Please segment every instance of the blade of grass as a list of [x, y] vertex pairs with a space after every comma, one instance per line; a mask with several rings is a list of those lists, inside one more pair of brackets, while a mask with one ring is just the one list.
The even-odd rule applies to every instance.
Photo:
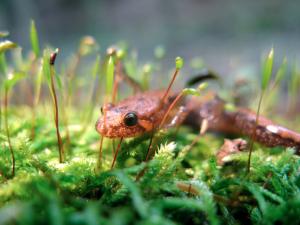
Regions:
[[273, 81], [270, 85], [269, 92], [268, 96], [265, 97], [265, 109], [270, 110], [272, 109], [270, 108], [276, 107], [278, 104], [278, 97], [280, 90], [280, 84], [286, 76], [287, 74], [287, 59], [285, 56], [277, 72]]
[[263, 64], [262, 74], [261, 89], [262, 90], [264, 91], [267, 87], [270, 81], [271, 76], [272, 74], [272, 70], [274, 58], [274, 49], [272, 48], [269, 53]]
[[30, 31], [30, 36], [31, 46], [36, 58], [38, 58], [40, 53], [39, 40], [37, 31], [34, 20], [31, 20]]

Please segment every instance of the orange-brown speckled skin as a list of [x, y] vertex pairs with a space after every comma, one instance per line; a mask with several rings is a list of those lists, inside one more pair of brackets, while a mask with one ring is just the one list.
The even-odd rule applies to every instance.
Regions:
[[[234, 123], [238, 130], [240, 130], [242, 134], [246, 135], [251, 136], [254, 129], [256, 128], [254, 138], [257, 141], [267, 146], [272, 147], [276, 146], [295, 147], [300, 150], [300, 137], [299, 133], [293, 131], [278, 125], [276, 125], [270, 120], [262, 116], [259, 117], [258, 125], [255, 124], [256, 118], [256, 114], [250, 110], [244, 109], [240, 109], [231, 115], [234, 119]], [[275, 131], [268, 129], [268, 127], [274, 127]]]
[[[294, 147], [297, 149], [297, 154], [300, 154], [300, 134], [283, 127], [275, 124], [261, 115], [257, 125], [255, 121], [256, 117], [255, 113], [249, 110], [239, 108], [232, 112], [229, 112], [224, 109], [224, 102], [217, 97], [210, 99], [200, 100], [195, 98], [187, 99], [184, 104], [188, 111], [185, 123], [199, 129], [202, 119], [208, 120], [208, 129], [214, 131], [242, 135], [246, 135], [254, 138], [254, 140], [264, 145], [271, 147], [275, 146]], [[149, 91], [125, 99], [119, 102], [116, 106], [108, 107], [106, 113], [106, 123], [104, 127], [104, 117], [102, 115], [96, 123], [96, 130], [102, 135], [109, 138], [121, 138], [134, 137], [153, 130], [158, 127], [169, 106], [174, 98], [174, 95], [170, 97], [162, 104], [161, 101], [164, 91]], [[129, 112], [135, 112], [138, 117], [138, 124], [131, 127], [126, 126], [123, 121], [124, 116]], [[152, 125], [146, 129], [143, 125], [142, 121]], [[254, 128], [255, 134], [253, 137]]]
[[248, 109], [238, 108], [234, 111], [230, 112], [224, 109], [224, 102], [217, 97], [206, 101], [195, 101], [187, 103], [190, 109], [188, 116], [185, 123], [198, 129], [203, 119], [208, 119], [208, 129], [212, 131], [241, 135], [245, 135], [249, 137], [253, 137], [255, 141], [269, 147], [279, 146], [296, 148], [298, 154], [300, 154], [300, 134], [296, 132], [278, 125], [264, 117], [260, 115], [257, 125], [256, 122], [256, 113], [249, 110]]
[[[156, 128], [160, 123], [170, 104], [170, 100], [168, 98], [165, 103], [161, 105], [161, 101], [164, 91], [148, 91], [125, 99], [117, 103], [117, 105], [110, 108], [106, 111], [106, 115], [105, 126], [104, 123], [104, 116], [100, 117], [96, 124], [96, 130], [102, 135], [109, 138], [123, 138], [139, 136], [147, 131], [143, 125], [142, 127], [142, 120], [152, 125], [152, 129]], [[124, 124], [123, 119], [125, 115], [130, 112], [135, 112], [138, 117], [138, 124], [135, 126], [129, 127]]]

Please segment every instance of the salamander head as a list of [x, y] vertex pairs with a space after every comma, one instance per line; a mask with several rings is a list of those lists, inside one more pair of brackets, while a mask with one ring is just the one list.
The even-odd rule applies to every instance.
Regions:
[[113, 107], [106, 110], [105, 115], [101, 116], [98, 120], [96, 124], [96, 130], [102, 135], [109, 138], [119, 138], [134, 137], [143, 134], [143, 133], [152, 129], [152, 123], [143, 119], [141, 119], [139, 113], [135, 111], [131, 111], [130, 109], [121, 108], [117, 107]]
[[123, 100], [119, 102], [115, 105], [107, 104], [103, 107], [103, 111], [102, 115], [98, 120], [96, 124], [96, 129], [99, 133], [105, 137], [112, 138], [120, 138], [135, 137], [143, 134], [146, 132], [152, 131], [155, 127], [159, 125], [170, 103], [166, 101], [166, 104], [161, 105], [161, 98], [164, 92], [158, 91], [149, 91], [128, 98]]
[[149, 93], [140, 94], [126, 99], [122, 101], [115, 105], [107, 104], [103, 107], [103, 111], [102, 115], [98, 120], [96, 124], [96, 129], [99, 133], [105, 137], [112, 138], [120, 138], [133, 137], [138, 136], [144, 133], [152, 130], [159, 122], [162, 117], [162, 115], [165, 111], [161, 109], [160, 104], [161, 95], [153, 92], [147, 92]]

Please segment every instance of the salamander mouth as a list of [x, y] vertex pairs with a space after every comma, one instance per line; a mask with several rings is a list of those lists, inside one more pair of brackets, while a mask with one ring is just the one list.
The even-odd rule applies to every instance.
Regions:
[[95, 127], [96, 131], [101, 134], [101, 133], [98, 127], [99, 127], [100, 121], [100, 120], [99, 118], [96, 122]]
[[99, 118], [96, 123], [95, 126], [96, 131], [101, 135], [108, 138], [127, 138], [134, 137], [144, 132], [144, 128], [143, 128], [139, 126], [129, 127], [117, 125], [108, 124], [105, 126], [102, 118]]
[[113, 136], [109, 135], [111, 133], [113, 132], [109, 132], [110, 128], [109, 130], [107, 126], [105, 128], [104, 123], [102, 118], [99, 118], [96, 123], [95, 126], [96, 131], [101, 135], [105, 137], [112, 137], [113, 139]]

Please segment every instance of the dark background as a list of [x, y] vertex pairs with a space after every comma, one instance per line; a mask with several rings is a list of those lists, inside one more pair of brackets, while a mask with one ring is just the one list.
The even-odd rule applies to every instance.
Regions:
[[17, 42], [26, 49], [30, 48], [28, 34], [30, 19], [35, 19], [40, 36], [40, 42], [44, 45], [50, 42], [52, 46], [61, 48], [62, 54], [68, 55], [75, 50], [81, 37], [85, 35], [93, 35], [100, 44], [103, 50], [109, 45], [121, 40], [125, 40], [132, 46], [138, 49], [140, 59], [145, 60], [153, 56], [153, 49], [158, 45], [164, 45], [167, 51], [167, 58], [173, 61], [174, 57], [179, 55], [189, 59], [195, 56], [201, 56], [207, 64], [222, 73], [232, 72], [245, 65], [250, 65], [257, 69], [263, 55], [274, 45], [276, 58], [281, 61], [282, 55], [287, 55], [292, 62], [296, 59], [299, 51], [300, 29], [300, 1], [265, 0], [255, 1], [225, 0], [180, 0], [176, 1], [168, 0], [114, 0], [100, 1], [92, 0], [88, 1], [78, 0], [0, 0], [0, 30], [8, 30], [11, 34], [10, 39]]

